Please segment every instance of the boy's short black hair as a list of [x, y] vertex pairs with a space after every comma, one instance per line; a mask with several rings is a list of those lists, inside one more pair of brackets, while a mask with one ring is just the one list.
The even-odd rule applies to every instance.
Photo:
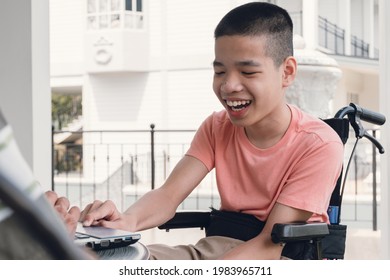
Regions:
[[235, 35], [248, 36], [260, 36], [265, 35], [267, 39], [266, 46], [266, 55], [272, 58], [276, 66], [280, 66], [287, 57], [293, 55], [293, 23], [287, 11], [275, 5], [264, 2], [253, 2], [239, 6], [232, 10], [223, 17], [215, 29], [214, 36], [216, 39], [222, 36], [231, 36]]

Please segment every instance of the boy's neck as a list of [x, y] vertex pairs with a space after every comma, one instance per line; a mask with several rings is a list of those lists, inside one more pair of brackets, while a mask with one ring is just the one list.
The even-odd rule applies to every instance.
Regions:
[[252, 144], [260, 149], [264, 149], [269, 148], [273, 146], [279, 142], [283, 137], [289, 128], [292, 116], [291, 110], [286, 103], [281, 109], [278, 114], [268, 118], [260, 123], [249, 127], [245, 127], [245, 132], [247, 137]]

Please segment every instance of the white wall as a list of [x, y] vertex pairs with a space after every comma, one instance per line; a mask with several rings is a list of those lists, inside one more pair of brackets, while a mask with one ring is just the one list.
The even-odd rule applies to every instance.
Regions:
[[50, 4], [50, 68], [52, 77], [76, 75], [82, 75], [84, 71], [84, 49], [85, 17], [85, 0], [48, 0]]
[[3, 39], [0, 45], [0, 107], [8, 121], [12, 125], [17, 142], [25, 159], [32, 168], [35, 176], [44, 188], [51, 189], [51, 125], [49, 75], [49, 62], [48, 58], [49, 48], [48, 28], [49, 24], [48, 13], [48, 1], [6, 0], [1, 2], [0, 17], [0, 34]]
[[361, 104], [374, 111], [380, 111], [380, 104], [378, 96], [379, 88], [379, 79], [378, 75], [377, 75], [365, 74], [367, 75], [363, 75], [363, 79], [364, 83], [361, 96]]
[[150, 37], [151, 62], [152, 66], [151, 72], [147, 73], [124, 72], [120, 73], [105, 73], [97, 75], [91, 75], [85, 79], [86, 84], [84, 88], [85, 120], [86, 128], [98, 128], [118, 127], [130, 129], [148, 129], [151, 122], [155, 123], [157, 129], [179, 128], [195, 129], [205, 117], [213, 111], [218, 110], [222, 108], [212, 90], [212, 64], [214, 48], [213, 32], [217, 23], [227, 10], [231, 9], [231, 2], [222, 0], [206, 2], [207, 7], [190, 0], [171, 0], [158, 2], [154, 5], [148, 5], [148, 30]]
[[345, 28], [345, 26], [341, 23], [338, 23], [338, 21], [340, 15], [340, 11], [338, 8], [339, 0], [319, 0], [318, 4], [319, 8], [319, 15], [327, 19], [334, 24], [338, 24], [340, 28]]

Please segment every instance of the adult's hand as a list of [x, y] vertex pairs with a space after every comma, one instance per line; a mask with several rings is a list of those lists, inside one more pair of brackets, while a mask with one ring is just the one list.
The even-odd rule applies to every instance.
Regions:
[[56, 192], [50, 191], [46, 191], [45, 195], [49, 202], [54, 208], [57, 212], [62, 220], [63, 220], [68, 231], [72, 236], [74, 235], [76, 230], [77, 224], [80, 218], [80, 214], [81, 212], [79, 208], [75, 206], [71, 207], [70, 208], [70, 203], [68, 199], [65, 197], [59, 197]]

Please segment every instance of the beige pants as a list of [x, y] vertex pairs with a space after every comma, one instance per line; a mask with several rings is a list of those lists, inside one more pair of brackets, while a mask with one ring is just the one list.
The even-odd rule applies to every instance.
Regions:
[[217, 236], [213, 236], [200, 239], [195, 245], [185, 245], [169, 246], [161, 244], [155, 244], [147, 246], [150, 252], [150, 259], [153, 260], [214, 260], [218, 258], [228, 251], [237, 246], [243, 243], [243, 241], [227, 237]]

